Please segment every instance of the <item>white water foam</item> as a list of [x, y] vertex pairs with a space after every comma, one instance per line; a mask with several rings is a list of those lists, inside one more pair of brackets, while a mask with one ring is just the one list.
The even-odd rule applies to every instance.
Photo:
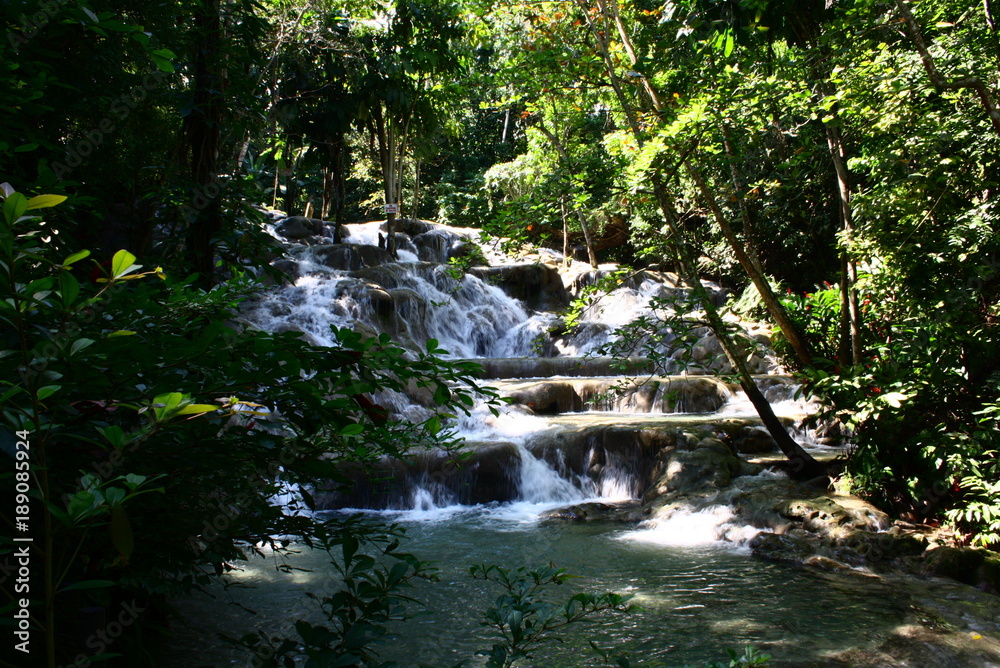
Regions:
[[666, 546], [687, 547], [710, 545], [727, 545], [735, 547], [744, 547], [760, 530], [754, 527], [736, 522], [731, 508], [726, 505], [712, 505], [699, 509], [685, 507], [677, 509], [665, 517], [649, 521], [646, 527], [618, 535], [617, 539]]

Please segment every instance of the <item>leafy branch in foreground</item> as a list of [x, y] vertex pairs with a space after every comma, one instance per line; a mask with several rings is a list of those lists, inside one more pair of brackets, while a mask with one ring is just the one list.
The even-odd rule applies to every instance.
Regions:
[[607, 611], [628, 613], [633, 607], [627, 604], [632, 595], [581, 593], [575, 594], [564, 604], [551, 603], [543, 598], [543, 591], [550, 585], [560, 585], [575, 577], [551, 565], [533, 570], [524, 568], [510, 569], [484, 564], [472, 566], [470, 572], [473, 578], [498, 583], [504, 591], [485, 612], [483, 625], [495, 629], [500, 638], [489, 650], [481, 653], [487, 657], [487, 668], [508, 668], [523, 658], [530, 658], [535, 648], [543, 643], [562, 640], [557, 633], [566, 626]]
[[[330, 563], [341, 581], [338, 589], [326, 595], [306, 594], [305, 608], [289, 613], [300, 617], [295, 621], [296, 637], [276, 637], [263, 632], [249, 633], [238, 640], [226, 639], [252, 652], [254, 665], [263, 668], [294, 665], [297, 659], [305, 659], [305, 665], [344, 668], [359, 666], [387, 666], [392, 664], [379, 661], [377, 647], [388, 632], [387, 623], [409, 619], [408, 605], [419, 603], [405, 593], [416, 579], [437, 580], [436, 570], [409, 553], [399, 551], [403, 530], [396, 525], [386, 526], [371, 523], [358, 516], [346, 518], [333, 518], [318, 526], [309, 541], [310, 546], [328, 552]], [[330, 624], [315, 624], [301, 617], [314, 612], [317, 604]]]

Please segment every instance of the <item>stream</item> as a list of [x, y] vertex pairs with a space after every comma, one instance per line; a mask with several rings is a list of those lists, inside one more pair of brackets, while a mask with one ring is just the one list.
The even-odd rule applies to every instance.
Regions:
[[[472, 455], [459, 467], [439, 453], [420, 453], [407, 463], [387, 462], [373, 478], [359, 478], [353, 491], [315, 490], [323, 514], [361, 513], [373, 519], [399, 523], [408, 535], [403, 548], [440, 568], [440, 583], [421, 583], [412, 593], [421, 603], [412, 620], [394, 626], [379, 655], [402, 666], [447, 667], [490, 647], [494, 637], [479, 622], [500, 590], [467, 574], [471, 564], [536, 567], [552, 563], [579, 577], [549, 593], [564, 601], [578, 591], [631, 593], [637, 609], [628, 615], [609, 614], [566, 631], [567, 643], [549, 643], [526, 665], [555, 668], [598, 665], [586, 641], [664, 666], [701, 665], [750, 644], [772, 655], [775, 666], [836, 665], [967, 665], [960, 663], [821, 663], [851, 652], [873, 652], [907, 630], [941, 628], [917, 588], [875, 575], [863, 566], [832, 570], [811, 569], [756, 559], [747, 544], [761, 529], [734, 513], [735, 503], [771, 495], [768, 490], [786, 479], [767, 465], [774, 458], [752, 409], [739, 389], [705, 373], [726, 366], [714, 356], [719, 344], [705, 331], [695, 350], [696, 367], [678, 364], [651, 383], [636, 384], [593, 353], [615, 336], [613, 328], [649, 313], [649, 299], [685, 290], [671, 275], [645, 272], [588, 310], [572, 333], [561, 332], [555, 312], [596, 278], [594, 271], [561, 271], [561, 257], [546, 251], [513, 262], [483, 247], [491, 264], [455, 279], [443, 265], [476, 243], [473, 232], [408, 220], [399, 239], [400, 261], [394, 263], [378, 245], [378, 224], [349, 226], [345, 245], [321, 237], [291, 244], [282, 268], [295, 280], [245, 308], [246, 321], [273, 331], [295, 330], [319, 345], [332, 345], [331, 325], [368, 333], [389, 332], [400, 344], [415, 350], [432, 337], [455, 358], [482, 360], [484, 380], [513, 401], [499, 418], [480, 408], [451, 426], [466, 438]], [[235, 586], [184, 602], [190, 626], [178, 629], [172, 666], [250, 665], [244, 655], [215, 639], [220, 632], [238, 635], [254, 630], [291, 635], [294, 618], [322, 619], [304, 592], [329, 593], [337, 582], [322, 553], [303, 548], [286, 563], [301, 571], [279, 572], [280, 559], [254, 560], [231, 577]], [[759, 385], [803, 445], [818, 458], [831, 459], [842, 452], [800, 425], [815, 407], [795, 395], [795, 386], [765, 353], [750, 360]], [[664, 491], [682, 494], [638, 523], [614, 515], [619, 504], [638, 512], [639, 500]], [[428, 410], [403, 395], [375, 396], [399, 418], [421, 419]], [[577, 517], [594, 508], [607, 513], [585, 521], [564, 521], [551, 513], [570, 506]], [[994, 633], [1000, 613], [990, 612], [981, 631]], [[636, 375], [651, 376], [643, 359], [629, 360]], [[761, 327], [743, 323], [748, 336], [761, 337]], [[624, 382], [629, 388], [609, 399], [608, 390]], [[948, 622], [948, 633], [972, 633]], [[469, 665], [486, 665], [480, 656]]]

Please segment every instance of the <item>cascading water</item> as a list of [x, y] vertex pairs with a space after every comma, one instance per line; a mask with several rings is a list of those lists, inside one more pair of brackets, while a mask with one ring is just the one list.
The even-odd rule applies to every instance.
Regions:
[[[473, 244], [473, 231], [410, 221], [403, 225], [415, 235], [398, 235], [399, 256], [395, 262], [380, 247], [382, 233], [379, 222], [344, 226], [345, 245], [293, 246], [295, 283], [274, 289], [246, 310], [247, 319], [268, 330], [298, 330], [320, 345], [333, 345], [330, 327], [352, 327], [366, 333], [387, 332], [404, 345], [418, 350], [427, 339], [434, 339], [455, 358], [536, 359], [540, 364], [524, 363], [526, 375], [543, 375], [540, 353], [547, 350], [564, 359], [593, 352], [613, 338], [615, 328], [650, 313], [651, 302], [683, 289], [672, 275], [640, 273], [585, 310], [574, 333], [555, 337], [549, 333], [559, 321], [554, 313], [530, 310], [499, 287], [471, 274], [460, 274], [442, 264], [457, 249]], [[521, 410], [509, 410], [497, 418], [480, 408], [454, 426], [478, 453], [479, 444], [507, 443], [516, 456], [494, 447], [496, 454], [506, 458], [508, 483], [494, 494], [495, 501], [524, 502], [550, 506], [594, 499], [617, 499], [640, 496], [646, 484], [625, 460], [638, 456], [638, 451], [621, 453], [590, 447], [585, 458], [602, 463], [585, 465], [566, 466], [564, 449], [576, 438], [573, 426], [537, 415], [546, 411], [565, 412], [565, 402], [527, 399]], [[572, 387], [571, 410], [592, 409], [605, 416], [591, 418], [591, 426], [604, 419], [620, 423], [641, 412], [652, 415], [715, 411], [734, 395], [723, 383], [707, 381], [705, 387], [677, 387], [678, 381], [647, 383], [625, 392], [608, 392], [614, 382], [582, 379]], [[402, 489], [384, 494], [378, 505], [426, 510], [455, 504], [468, 497], [459, 485], [477, 484], [477, 463], [463, 476], [444, 476], [427, 463], [412, 468]], [[428, 413], [402, 394], [386, 392], [376, 398], [399, 418], [420, 420]], [[600, 274], [589, 270], [578, 274], [564, 274], [560, 290], [593, 282]], [[507, 273], [525, 265], [507, 262], [482, 246], [478, 254], [490, 257], [496, 268]], [[566, 432], [565, 442], [539, 451], [540, 436]], [[552, 380], [540, 381], [542, 394], [557, 392]], [[547, 259], [562, 266], [562, 257], [548, 250]], [[732, 415], [746, 411], [742, 405]]]
[[[418, 350], [431, 337], [457, 358], [481, 358], [485, 373], [514, 403], [498, 417], [479, 405], [449, 426], [467, 439], [470, 457], [456, 466], [445, 453], [420, 452], [409, 462], [386, 462], [385, 474], [360, 482], [350, 496], [332, 494], [326, 507], [385, 514], [408, 529], [406, 549], [441, 566], [441, 582], [409, 592], [433, 612], [392, 628], [401, 640], [379, 645], [380, 659], [406, 666], [449, 666], [473, 656], [471, 666], [485, 663], [477, 653], [494, 643], [478, 614], [494, 602], [497, 592], [466, 576], [470, 563], [535, 567], [552, 562], [585, 579], [579, 588], [632, 594], [642, 610], [568, 631], [570, 642], [540, 649], [536, 665], [561, 668], [582, 666], [588, 640], [668, 666], [722, 659], [724, 648], [754, 644], [795, 665], [877, 644], [923, 614], [895, 589], [880, 582], [828, 573], [817, 579], [786, 566], [749, 559], [743, 546], [759, 529], [749, 525], [743, 512], [754, 505], [773, 506], [772, 485], [790, 485], [783, 475], [756, 470], [749, 455], [738, 461], [723, 439], [764, 460], [771, 445], [738, 388], [708, 377], [654, 378], [647, 384], [601, 400], [600, 395], [623, 380], [609, 361], [573, 358], [597, 349], [613, 336], [611, 328], [643, 313], [652, 299], [678, 287], [644, 274], [587, 312], [575, 335], [557, 335], [559, 318], [541, 308], [534, 312], [487, 281], [468, 275], [457, 279], [441, 265], [471, 243], [472, 232], [409, 222], [409, 237], [398, 237], [401, 262], [393, 262], [379, 246], [379, 225], [347, 226], [346, 245], [299, 246], [286, 266], [297, 278], [246, 309], [247, 319], [269, 330], [299, 330], [318, 344], [333, 345], [329, 326], [352, 327], [365, 334], [389, 332], [398, 343]], [[235, 577], [252, 586], [237, 602], [261, 612], [246, 627], [294, 636], [293, 619], [277, 630], [274, 620], [287, 620], [292, 600], [303, 602], [294, 615], [321, 625], [327, 622], [311, 602], [337, 584], [320, 550], [291, 555], [295, 578], [275, 578], [273, 570], [253, 563]], [[199, 629], [181, 666], [234, 663], [231, 648], [206, 648], [204, 638], [218, 630], [217, 602], [194, 606], [191, 628]], [[761, 377], [757, 383], [788, 421], [814, 408], [795, 397], [787, 378]], [[428, 411], [399, 393], [384, 392], [375, 398], [399, 419], [424, 420]], [[649, 377], [647, 360], [633, 359], [627, 373]], [[537, 288], [552, 291], [549, 270], [532, 274]], [[599, 517], [597, 522], [544, 521], [546, 511], [572, 519]], [[561, 264], [558, 254], [549, 253], [541, 259]], [[619, 509], [632, 513], [623, 525]], [[867, 531], [884, 528], [872, 521]]]

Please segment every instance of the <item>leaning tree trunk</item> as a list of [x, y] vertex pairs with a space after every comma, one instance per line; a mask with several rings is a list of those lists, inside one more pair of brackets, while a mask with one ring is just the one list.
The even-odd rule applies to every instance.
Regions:
[[[686, 242], [684, 231], [679, 224], [659, 169], [654, 169], [650, 176], [654, 194], [674, 239], [682, 275], [692, 288], [704, 311], [711, 327], [739, 378], [741, 386], [756, 409], [764, 425], [792, 465], [791, 476], [800, 479], [808, 479], [825, 475], [825, 468], [792, 439], [756, 385], [745, 364], [746, 355], [742, 348], [729, 334], [697, 272], [697, 266]], [[640, 147], [646, 143], [639, 126], [634, 109], [624, 93], [611, 56], [607, 36], [613, 33], [611, 25], [598, 26], [583, 0], [576, 1], [584, 9], [584, 17], [595, 40], [613, 91], [621, 106], [632, 133]], [[653, 84], [644, 78], [643, 86], [655, 111], [660, 111], [659, 101]], [[620, 29], [619, 34], [630, 55], [634, 54], [627, 31]], [[601, 15], [606, 21], [612, 18], [606, 4], [601, 2]]]
[[192, 264], [204, 285], [211, 285], [214, 280], [215, 257], [214, 240], [221, 228], [221, 216], [217, 165], [221, 142], [221, 124], [223, 105], [220, 91], [224, 88], [221, 58], [222, 26], [220, 0], [209, 0], [200, 4], [194, 13], [195, 36], [199, 39], [194, 58], [193, 89], [193, 110], [186, 120], [185, 136], [190, 150], [191, 172], [194, 185], [191, 210], [195, 213], [188, 231], [187, 244]]
[[659, 173], [654, 173], [651, 179], [655, 196], [674, 239], [681, 272], [684, 279], [691, 287], [703, 310], [710, 328], [716, 336], [744, 391], [756, 410], [763, 424], [793, 467], [789, 474], [798, 479], [812, 479], [826, 474], [826, 468], [808, 453], [789, 435], [787, 430], [757, 386], [746, 365], [747, 353], [744, 347], [731, 335], [697, 272], [697, 266], [684, 235]]
[[811, 357], [806, 343], [771, 288], [759, 265], [748, 254], [717, 203], [705, 180], [697, 168], [687, 164], [687, 170], [694, 180], [741, 266], [750, 278], [773, 319], [794, 350], [802, 366], [811, 366]]

